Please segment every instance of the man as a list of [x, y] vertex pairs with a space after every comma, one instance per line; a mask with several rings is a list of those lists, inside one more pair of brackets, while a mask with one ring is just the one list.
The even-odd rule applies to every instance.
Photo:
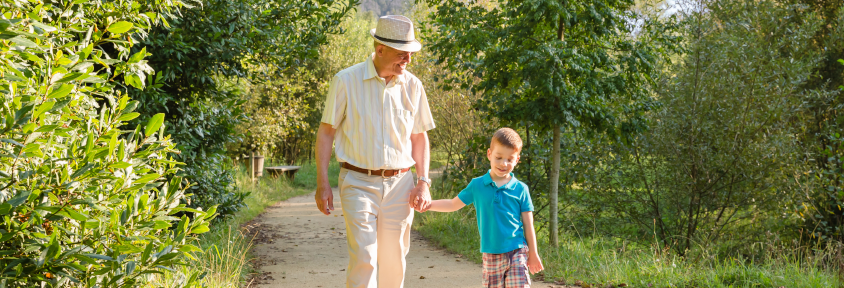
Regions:
[[[317, 174], [317, 190], [315, 198], [318, 209], [327, 216], [333, 209], [333, 196], [328, 179], [327, 171], [331, 148], [334, 142], [336, 158], [342, 167], [338, 183], [346, 226], [349, 257], [346, 287], [391, 288], [403, 287], [413, 210], [424, 212], [431, 202], [428, 174], [430, 152], [427, 131], [435, 127], [424, 89], [419, 79], [405, 70], [413, 53], [421, 50], [421, 44], [415, 39], [412, 21], [403, 16], [384, 16], [379, 19], [376, 28], [369, 32], [375, 41], [375, 53], [364, 61], [337, 73], [331, 81], [316, 142]], [[408, 173], [411, 166], [415, 166], [418, 180]]]

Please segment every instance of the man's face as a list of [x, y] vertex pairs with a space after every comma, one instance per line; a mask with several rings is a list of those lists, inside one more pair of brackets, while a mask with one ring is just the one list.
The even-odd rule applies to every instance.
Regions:
[[412, 52], [408, 52], [402, 51], [383, 45], [378, 45], [376, 49], [377, 56], [379, 56], [383, 62], [387, 64], [385, 71], [390, 74], [390, 76], [403, 74], [404, 70], [405, 70], [407, 65], [411, 62]]

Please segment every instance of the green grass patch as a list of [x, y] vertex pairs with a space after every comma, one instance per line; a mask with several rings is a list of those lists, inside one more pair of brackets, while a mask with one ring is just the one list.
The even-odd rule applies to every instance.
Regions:
[[[245, 235], [241, 230], [241, 226], [263, 213], [268, 206], [287, 199], [313, 192], [316, 186], [316, 167], [314, 163], [305, 163], [297, 174], [294, 181], [290, 181], [284, 177], [274, 178], [266, 176], [260, 177], [256, 183], [250, 182], [249, 171], [244, 167], [240, 167], [236, 176], [237, 190], [252, 192], [245, 200], [247, 206], [236, 212], [234, 216], [215, 222], [209, 232], [200, 235], [194, 244], [201, 248], [203, 252], [190, 253], [194, 259], [190, 260], [187, 266], [177, 267], [175, 271], [158, 276], [153, 276], [152, 281], [146, 287], [182, 287], [187, 277], [193, 273], [207, 273], [201, 284], [208, 288], [243, 287], [248, 279], [250, 274], [255, 272], [250, 265], [252, 242], [251, 235]], [[332, 186], [336, 186], [339, 167], [337, 161], [331, 161], [329, 168], [329, 176]]]
[[[582, 283], [590, 284], [594, 287], [603, 287], [608, 284], [626, 284], [630, 287], [805, 287], [841, 287], [841, 282], [833, 270], [822, 268], [833, 266], [827, 262], [837, 254], [834, 247], [819, 250], [805, 249], [790, 250], [786, 249], [771, 251], [763, 263], [754, 263], [737, 258], [719, 259], [711, 255], [694, 261], [672, 254], [666, 249], [654, 246], [643, 247], [619, 241], [577, 237], [573, 235], [563, 235], [559, 248], [552, 248], [544, 232], [538, 235], [540, 254], [546, 269], [543, 274], [546, 280], [562, 281], [569, 284]], [[471, 206], [453, 213], [428, 212], [416, 215], [414, 228], [436, 245], [480, 263], [479, 238], [474, 212]], [[706, 256], [705, 251], [696, 251]]]

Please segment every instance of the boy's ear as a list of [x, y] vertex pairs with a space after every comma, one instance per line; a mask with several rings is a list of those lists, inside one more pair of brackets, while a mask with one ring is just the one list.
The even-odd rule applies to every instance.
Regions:
[[487, 151], [487, 157], [488, 159], [491, 158], [491, 148], [488, 148]]

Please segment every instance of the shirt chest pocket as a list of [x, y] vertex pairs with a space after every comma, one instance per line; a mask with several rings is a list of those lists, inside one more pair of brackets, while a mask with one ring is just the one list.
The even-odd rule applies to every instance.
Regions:
[[413, 123], [413, 119], [412, 112], [404, 109], [398, 108], [393, 108], [393, 124], [400, 139], [408, 138], [412, 131]]

